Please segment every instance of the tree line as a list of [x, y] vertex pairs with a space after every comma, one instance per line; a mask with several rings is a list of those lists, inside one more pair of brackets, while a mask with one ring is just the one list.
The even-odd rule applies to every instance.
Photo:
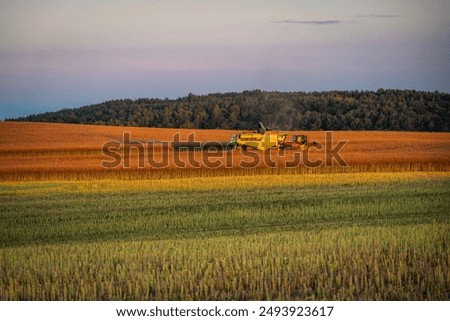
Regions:
[[416, 131], [449, 131], [450, 123], [450, 94], [445, 93], [408, 90], [388, 90], [380, 89], [376, 91], [338, 91], [316, 92], [267, 92], [259, 90], [247, 91], [240, 93], [219, 93], [204, 95], [195, 95], [191, 93], [184, 97], [176, 99], [153, 99], [149, 98], [112, 100], [98, 104], [72, 109], [64, 109], [10, 120], [18, 121], [49, 122], [126, 126], [213, 129], [253, 129], [260, 120], [273, 129], [292, 130], [381, 130]]

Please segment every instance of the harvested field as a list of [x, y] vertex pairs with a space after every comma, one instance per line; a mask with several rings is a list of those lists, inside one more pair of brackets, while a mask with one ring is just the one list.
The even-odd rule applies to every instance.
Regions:
[[60, 181], [0, 183], [0, 231], [0, 300], [448, 300], [450, 291], [449, 214], [447, 203], [450, 177], [448, 172], [404, 172], [400, 173], [363, 173], [300, 175], [276, 175], [130, 181]]
[[[188, 136], [193, 133], [198, 142], [227, 141], [235, 131], [138, 128], [7, 122], [0, 124], [0, 284], [0, 300], [446, 300], [450, 299], [449, 248], [450, 216], [448, 206], [450, 174], [450, 135], [446, 133], [333, 132], [333, 142], [325, 132], [307, 132], [310, 141], [316, 141], [307, 154], [294, 151], [176, 151], [167, 144], [177, 139], [195, 144]], [[330, 153], [340, 141], [348, 141], [340, 150]], [[113, 164], [117, 155], [120, 159], [116, 165], [106, 169], [105, 163]], [[105, 143], [109, 144], [106, 155], [101, 151]], [[337, 164], [342, 159], [347, 165]]]

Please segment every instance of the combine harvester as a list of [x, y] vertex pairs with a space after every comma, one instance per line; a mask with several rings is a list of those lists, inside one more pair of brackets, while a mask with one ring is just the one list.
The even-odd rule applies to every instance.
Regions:
[[276, 148], [290, 150], [307, 150], [309, 145], [315, 145], [315, 142], [310, 143], [308, 140], [307, 135], [296, 134], [291, 141], [287, 141], [288, 133], [281, 133], [277, 130], [271, 130], [265, 127], [263, 123], [259, 122], [257, 131], [244, 132], [233, 134], [229, 142], [209, 142], [205, 143], [195, 142], [173, 142], [172, 147], [178, 150], [182, 149], [193, 150], [207, 150], [211, 149], [224, 150], [229, 150], [240, 149], [244, 150], [251, 149], [265, 151]]
[[262, 122], [259, 122], [258, 131], [254, 132], [246, 132], [235, 134], [232, 137], [229, 143], [235, 147], [233, 148], [242, 148], [243, 150], [254, 149], [265, 151], [273, 148], [303, 150], [307, 150], [308, 146], [308, 142], [307, 135], [294, 135], [292, 141], [287, 141], [288, 134], [275, 131], [266, 128]]

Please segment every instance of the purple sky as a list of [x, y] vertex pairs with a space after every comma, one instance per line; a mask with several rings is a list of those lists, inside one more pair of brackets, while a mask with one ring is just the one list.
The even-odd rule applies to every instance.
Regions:
[[0, 119], [97, 103], [110, 99], [147, 97], [176, 98], [191, 93], [200, 94], [257, 89], [287, 91], [356, 90], [375, 90], [379, 88], [392, 88], [450, 92], [450, 5], [448, 0], [341, 0], [304, 1], [298, 0], [193, 0], [76, 0], [0, 0]]

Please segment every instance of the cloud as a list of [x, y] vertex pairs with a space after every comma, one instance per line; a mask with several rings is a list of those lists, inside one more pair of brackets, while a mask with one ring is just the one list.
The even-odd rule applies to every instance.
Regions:
[[[272, 21], [269, 23], [288, 24], [302, 24], [318, 26], [327, 25], [334, 25], [346, 23], [355, 23], [358, 21], [352, 20], [304, 20], [289, 19], [285, 20], [280, 20]], [[401, 17], [400, 15], [390, 14], [367, 14], [363, 15], [358, 15], [352, 16], [360, 19], [365, 18], [381, 19], [390, 18], [397, 18]]]
[[270, 23], [275, 23], [294, 24], [306, 24], [319, 26], [320, 25], [333, 25], [343, 23], [341, 22], [345, 22], [341, 20], [296, 20], [288, 19], [290, 20], [285, 20], [273, 21]]
[[357, 15], [354, 17], [359, 18], [376, 18], [380, 19], [387, 18], [397, 18], [401, 17], [399, 15], [387, 14], [367, 14], [365, 15]]

